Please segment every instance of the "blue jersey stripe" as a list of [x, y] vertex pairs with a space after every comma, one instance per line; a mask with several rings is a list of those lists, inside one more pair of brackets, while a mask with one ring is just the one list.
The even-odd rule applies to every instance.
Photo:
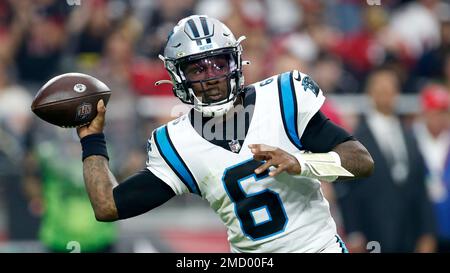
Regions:
[[187, 167], [180, 156], [175, 149], [171, 141], [167, 130], [167, 126], [163, 126], [156, 129], [155, 137], [155, 141], [157, 145], [158, 149], [160, 153], [167, 163], [180, 179], [187, 187], [191, 193], [200, 194], [197, 184], [192, 174]]
[[297, 128], [297, 112], [298, 114], [297, 106], [297, 102], [295, 93], [295, 89], [293, 85], [292, 78], [292, 72], [287, 72], [280, 75], [278, 79], [279, 96], [283, 122], [288, 137], [293, 144], [299, 149], [303, 148], [302, 147], [298, 133]]
[[349, 252], [345, 244], [342, 240], [338, 235], [336, 235], [337, 243], [339, 243], [339, 244], [342, 249], [342, 253], [349, 253]]

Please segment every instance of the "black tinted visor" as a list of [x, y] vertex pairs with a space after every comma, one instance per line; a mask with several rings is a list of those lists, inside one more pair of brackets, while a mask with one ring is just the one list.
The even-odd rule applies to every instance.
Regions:
[[190, 60], [184, 63], [180, 67], [183, 73], [187, 80], [191, 82], [195, 82], [209, 79], [214, 78], [222, 77], [226, 76], [236, 69], [233, 59], [231, 54], [222, 54], [218, 55], [208, 56], [200, 59], [196, 59]]

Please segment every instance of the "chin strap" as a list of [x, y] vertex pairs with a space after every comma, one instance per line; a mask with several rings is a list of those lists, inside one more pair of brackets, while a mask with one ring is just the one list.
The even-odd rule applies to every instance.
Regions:
[[198, 105], [194, 106], [194, 110], [195, 109], [203, 114], [203, 116], [208, 117], [214, 117], [221, 116], [225, 114], [233, 107], [234, 101], [235, 100], [232, 100], [222, 105], [208, 106], [202, 106]]

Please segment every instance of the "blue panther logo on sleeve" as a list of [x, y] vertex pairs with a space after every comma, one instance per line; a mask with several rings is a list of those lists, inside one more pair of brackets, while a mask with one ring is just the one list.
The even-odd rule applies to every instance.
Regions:
[[307, 90], [311, 90], [315, 95], [317, 97], [319, 93], [320, 88], [319, 87], [309, 76], [305, 76], [302, 81], [302, 85], [304, 89], [305, 93]]

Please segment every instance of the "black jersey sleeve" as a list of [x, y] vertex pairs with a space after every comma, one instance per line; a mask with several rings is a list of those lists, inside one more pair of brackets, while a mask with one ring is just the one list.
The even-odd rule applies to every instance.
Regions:
[[339, 144], [351, 140], [355, 140], [355, 138], [351, 135], [344, 129], [340, 127], [331, 121], [319, 110], [311, 119], [307, 125], [305, 130], [301, 138], [301, 142], [304, 149], [316, 153], [322, 153], [331, 151], [335, 147]]
[[156, 176], [148, 169], [144, 169], [126, 179], [126, 180], [113, 189], [113, 195], [119, 218], [120, 219], [125, 219], [139, 215], [159, 206], [172, 198], [175, 194], [173, 190], [169, 186]]

